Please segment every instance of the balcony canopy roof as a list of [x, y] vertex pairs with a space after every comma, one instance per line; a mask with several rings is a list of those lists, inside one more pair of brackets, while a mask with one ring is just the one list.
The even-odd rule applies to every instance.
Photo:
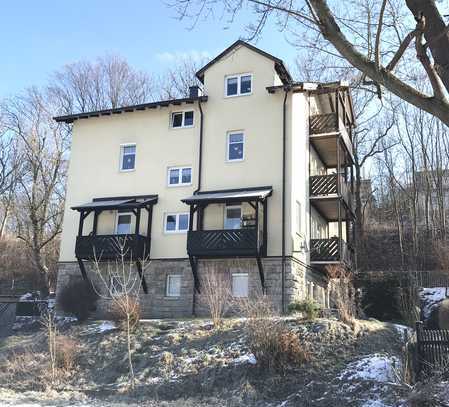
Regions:
[[158, 195], [140, 195], [142, 196], [126, 197], [116, 197], [98, 198], [94, 198], [92, 202], [72, 207], [71, 209], [81, 212], [126, 209], [130, 210], [140, 208], [144, 208], [157, 203], [158, 199]]
[[226, 203], [248, 202], [253, 201], [263, 201], [272, 194], [272, 186], [264, 186], [261, 187], [237, 189], [233, 189], [213, 191], [208, 191], [200, 192], [187, 198], [180, 200], [189, 205], [199, 204]]

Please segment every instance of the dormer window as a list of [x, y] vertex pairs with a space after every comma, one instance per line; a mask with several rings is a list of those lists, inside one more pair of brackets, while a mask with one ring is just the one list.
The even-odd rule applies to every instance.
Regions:
[[191, 127], [193, 126], [194, 112], [192, 111], [186, 111], [182, 112], [173, 112], [171, 116], [171, 127], [174, 128], [180, 128]]
[[225, 93], [226, 97], [240, 96], [244, 95], [248, 95], [252, 93], [252, 74], [240, 74], [238, 75], [230, 75], [225, 78]]

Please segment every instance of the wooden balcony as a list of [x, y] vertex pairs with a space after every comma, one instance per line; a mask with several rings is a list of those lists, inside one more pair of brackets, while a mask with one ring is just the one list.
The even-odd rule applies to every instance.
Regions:
[[[349, 207], [351, 206], [351, 196], [348, 184], [347, 184], [342, 176], [340, 176], [340, 184], [338, 188], [338, 174], [330, 174], [326, 175], [311, 176], [309, 183], [310, 187], [309, 193], [311, 198], [343, 198]], [[340, 187], [340, 191], [338, 190]]]
[[341, 262], [346, 264], [351, 267], [353, 263], [353, 251], [348, 246], [344, 240], [334, 237], [335, 238], [323, 239], [311, 239], [310, 244], [310, 261], [314, 263], [336, 263]]
[[248, 228], [246, 229], [210, 230], [189, 231], [187, 239], [187, 251], [189, 256], [202, 257], [227, 257], [250, 256], [256, 256], [260, 254], [261, 244], [261, 239], [258, 237], [257, 228]]
[[127, 234], [125, 235], [99, 235], [77, 236], [75, 251], [76, 257], [80, 259], [93, 260], [97, 259], [102, 261], [105, 260], [113, 260], [121, 257], [122, 249], [123, 248], [124, 257], [126, 260], [135, 259], [142, 259], [148, 256], [149, 243], [149, 239], [145, 236], [133, 234]]
[[[327, 167], [337, 167], [337, 147], [336, 140], [338, 135], [341, 135], [342, 140], [349, 158], [353, 161], [353, 145], [348, 130], [343, 123], [343, 121], [334, 113], [312, 115], [309, 119], [309, 128], [310, 140], [319, 155]], [[344, 155], [341, 157], [342, 165], [347, 164]]]

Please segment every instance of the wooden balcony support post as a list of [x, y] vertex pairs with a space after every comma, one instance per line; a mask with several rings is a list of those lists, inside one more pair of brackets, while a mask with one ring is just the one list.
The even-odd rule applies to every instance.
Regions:
[[83, 227], [85, 218], [89, 215], [90, 211], [81, 211], [80, 214], [80, 218], [78, 232], [78, 236], [82, 236], [83, 232]]
[[135, 213], [135, 234], [138, 235], [139, 235], [140, 227], [141, 209], [142, 208], [137, 208], [137, 209]]
[[99, 215], [99, 211], [95, 211], [94, 213], [93, 228], [92, 233], [95, 237], [97, 235], [98, 219]]
[[340, 181], [341, 167], [340, 146], [341, 141], [340, 136], [339, 134], [336, 139], [337, 157], [337, 170], [336, 168], [337, 176], [337, 194], [340, 195], [341, 195], [341, 185]]
[[151, 242], [152, 224], [152, 217], [153, 205], [149, 205], [146, 209], [147, 209], [147, 213], [148, 217], [147, 222], [147, 237], [146, 235], [147, 241], [147, 251], [146, 255], [149, 255], [151, 246]]
[[259, 251], [260, 254], [260, 245], [259, 238], [260, 234], [259, 227], [259, 203], [258, 199], [255, 203], [255, 209], [254, 207], [255, 213], [255, 225], [257, 232], [257, 243]]
[[266, 198], [263, 202], [263, 255], [266, 256], [267, 254], [267, 248], [268, 228], [268, 201]]
[[338, 203], [338, 246], [339, 256], [339, 260], [342, 260], [342, 214], [341, 201], [339, 198]]

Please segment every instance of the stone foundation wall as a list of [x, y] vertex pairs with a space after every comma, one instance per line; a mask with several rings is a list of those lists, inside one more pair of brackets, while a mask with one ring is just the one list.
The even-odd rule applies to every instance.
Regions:
[[[185, 259], [175, 260], [153, 260], [145, 267], [144, 274], [148, 290], [147, 295], [141, 291], [139, 296], [142, 314], [142, 318], [174, 318], [191, 317], [194, 313], [198, 316], [206, 316], [208, 313], [203, 294], [194, 293], [194, 284], [192, 272], [189, 261]], [[199, 261], [198, 273], [201, 279], [210, 270], [215, 270], [231, 282], [231, 273], [248, 273], [248, 294], [251, 299], [262, 294], [260, 277], [256, 261], [253, 257], [246, 259], [223, 259], [203, 260]], [[310, 286], [318, 287], [324, 292], [327, 282], [292, 259], [285, 259], [285, 310], [290, 302], [306, 299], [310, 294]], [[263, 263], [267, 296], [278, 311], [282, 311], [282, 263], [281, 258], [264, 258]], [[109, 283], [107, 277], [102, 280], [92, 264], [85, 262], [86, 269], [90, 279], [102, 296], [97, 304], [96, 318], [107, 318], [111, 304], [105, 282]], [[58, 276], [56, 296], [57, 304], [64, 287], [82, 278], [79, 266], [76, 262], [61, 262], [58, 266]], [[166, 295], [167, 275], [181, 275], [181, 293], [179, 297], [170, 297]], [[101, 265], [103, 276], [107, 275], [105, 264]], [[134, 266], [133, 272], [138, 273]]]

